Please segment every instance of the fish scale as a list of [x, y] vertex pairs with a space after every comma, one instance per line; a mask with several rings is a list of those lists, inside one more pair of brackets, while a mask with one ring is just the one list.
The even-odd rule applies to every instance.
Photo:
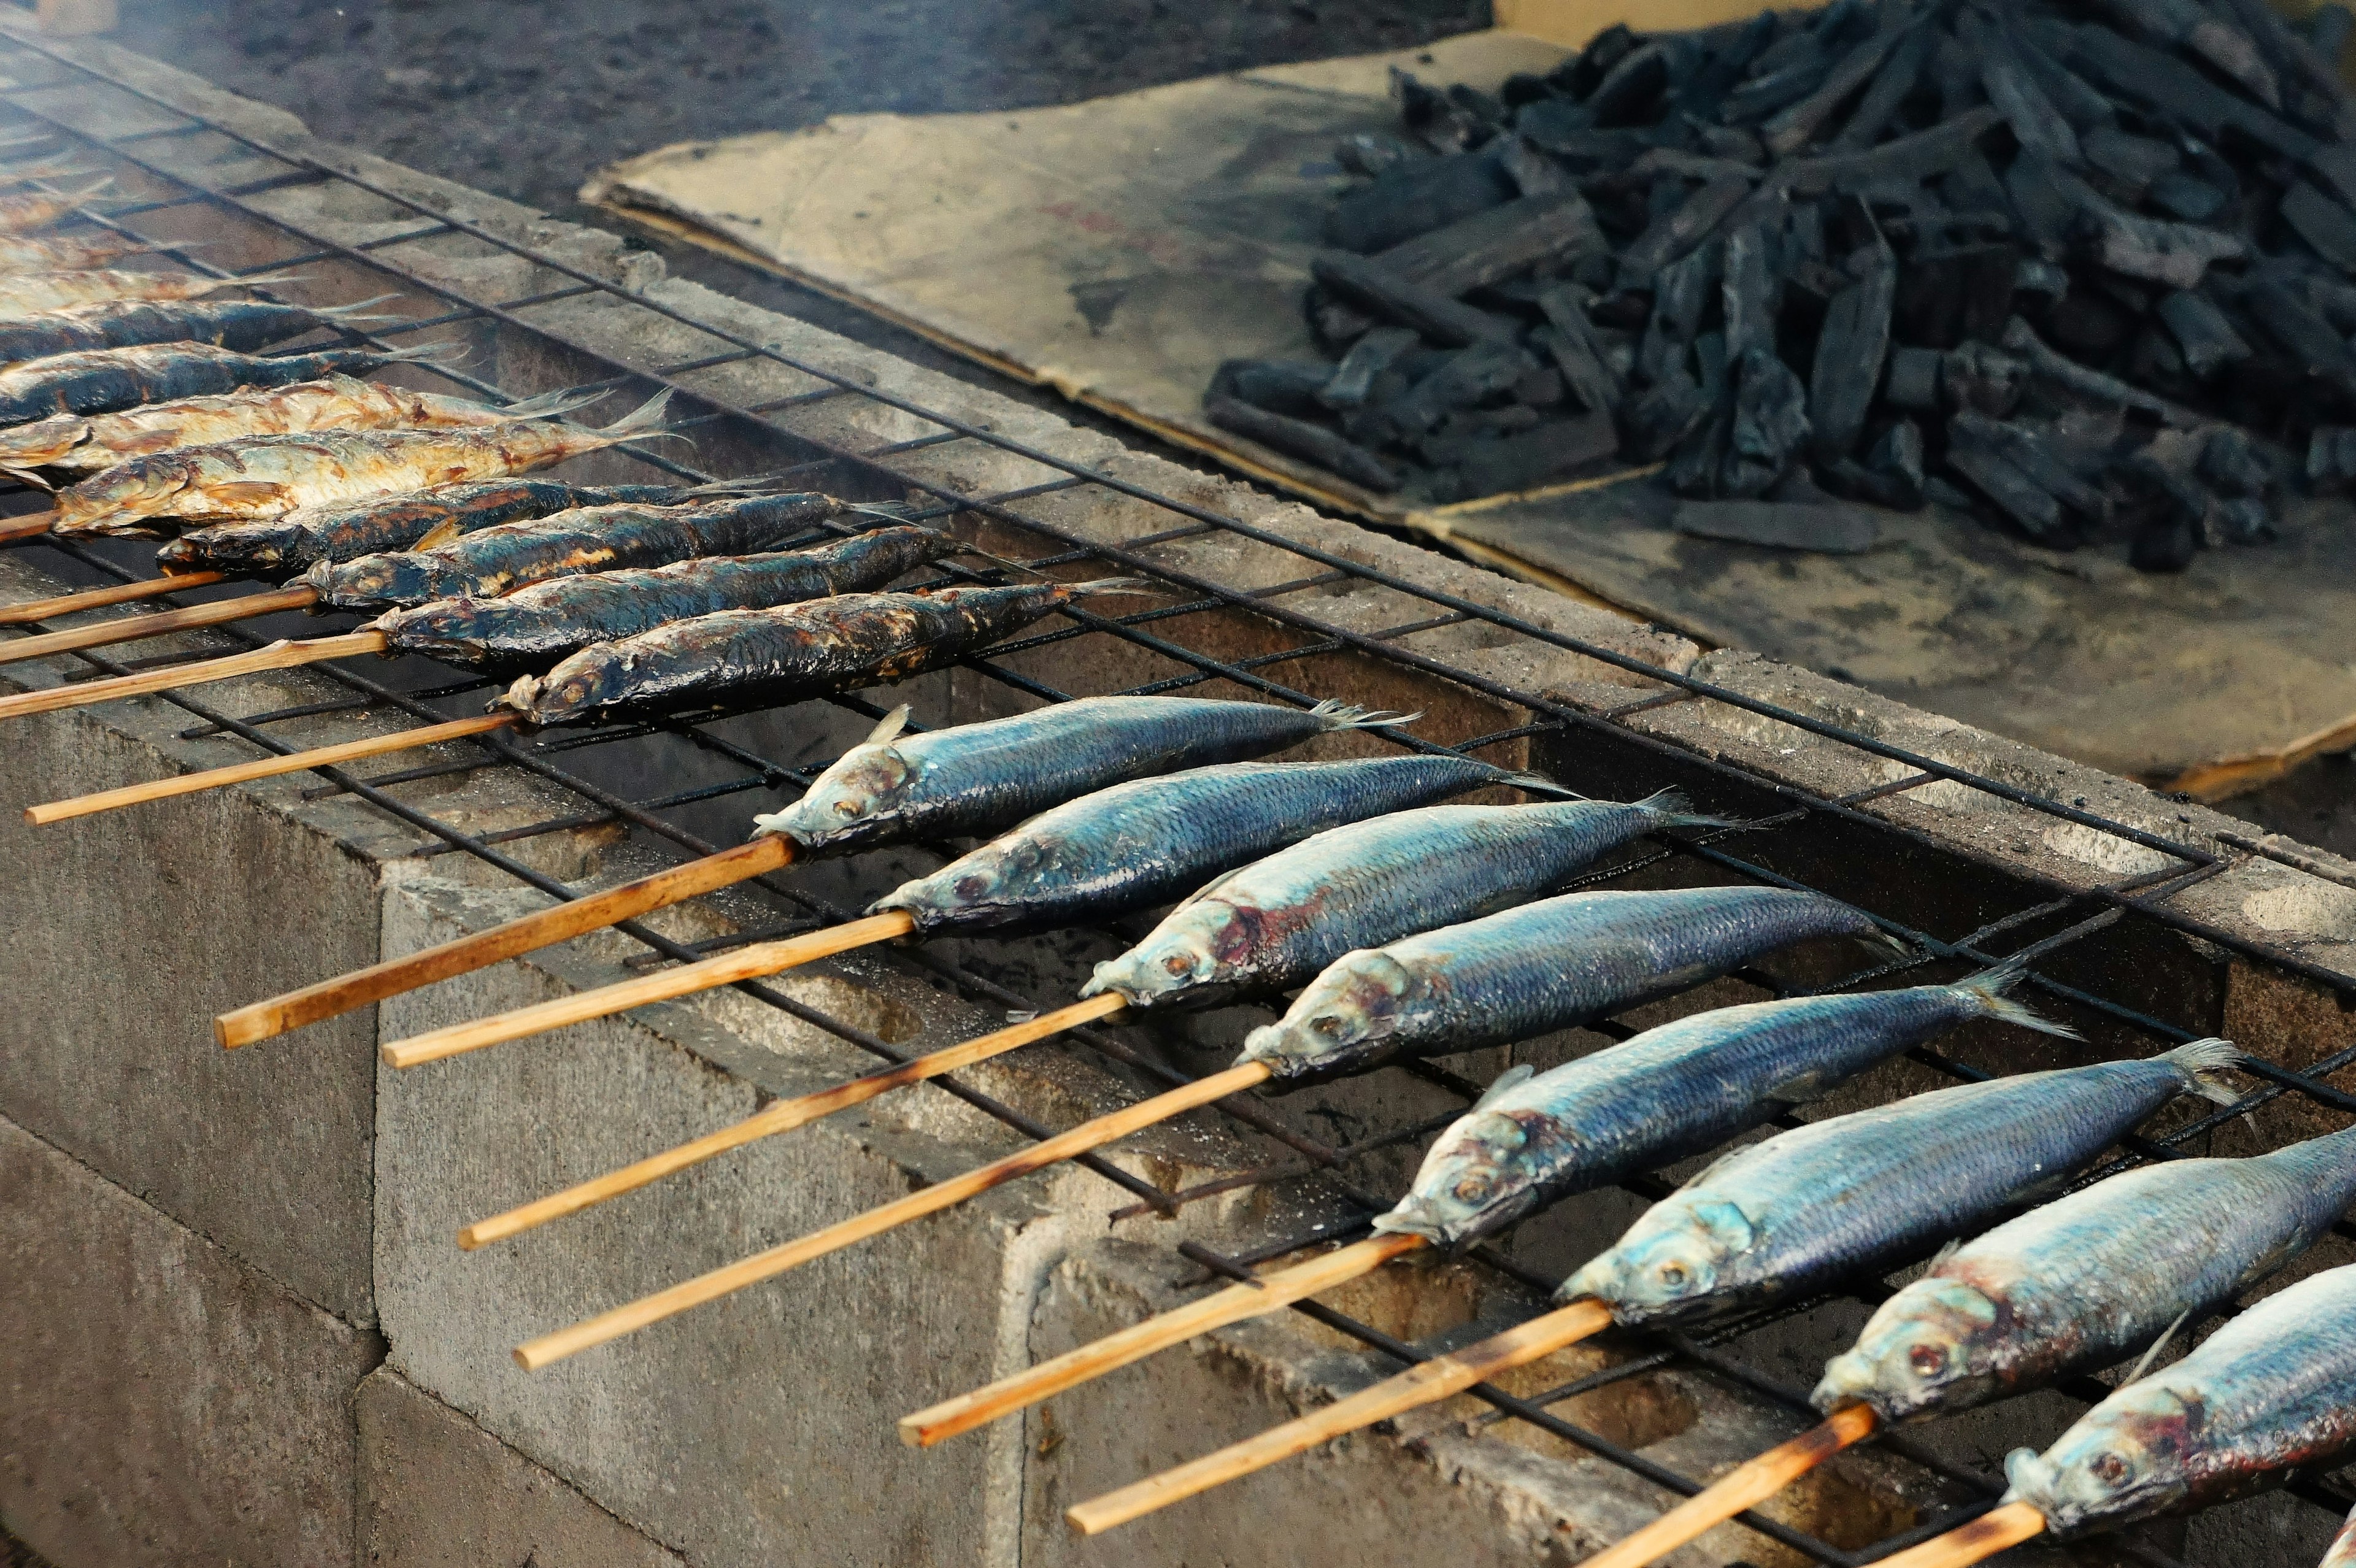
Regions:
[[1804, 1126], [1728, 1155], [1645, 1212], [1613, 1247], [1569, 1276], [1558, 1294], [1564, 1301], [1590, 1296], [1606, 1302], [1622, 1325], [1703, 1322], [1790, 1296], [1817, 1283], [1898, 1261], [1930, 1242], [1953, 1236], [1980, 1216], [2067, 1176], [2169, 1101], [2189, 1091], [2228, 1101], [2232, 1093], [2201, 1075], [2242, 1059], [2229, 1042], [2212, 1039], [2148, 1059], [2018, 1075], [1946, 1089]]

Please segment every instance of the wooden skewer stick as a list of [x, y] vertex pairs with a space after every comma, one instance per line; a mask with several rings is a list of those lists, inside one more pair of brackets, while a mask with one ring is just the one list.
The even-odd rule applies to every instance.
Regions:
[[1457, 1393], [1499, 1371], [1527, 1363], [1599, 1333], [1612, 1322], [1608, 1307], [1587, 1297], [1463, 1349], [1429, 1360], [1332, 1404], [1215, 1453], [1068, 1509], [1066, 1520], [1081, 1534], [1097, 1534], [1348, 1433]]
[[281, 641], [244, 654], [108, 678], [0, 697], [0, 719], [15, 718], [333, 659], [383, 651], [387, 642], [380, 632], [357, 632], [337, 636], [297, 641]]
[[45, 511], [0, 521], [0, 543], [37, 537], [49, 532], [54, 521], [54, 511]]
[[509, 713], [456, 720], [415, 730], [373, 737], [128, 786], [27, 807], [25, 819], [37, 826], [285, 773], [340, 763], [514, 727], [520, 716]]
[[1642, 1568], [1770, 1497], [1845, 1449], [1863, 1440], [1878, 1430], [1879, 1421], [1869, 1406], [1859, 1404], [1841, 1408], [1817, 1426], [1741, 1465], [1647, 1526], [1585, 1562], [1580, 1568]]
[[445, 978], [454, 977], [787, 866], [794, 858], [794, 841], [782, 836], [764, 836], [748, 843], [443, 944], [217, 1016], [213, 1025], [220, 1044], [230, 1049], [267, 1040]]
[[474, 1250], [620, 1195], [762, 1137], [782, 1133], [905, 1085], [911, 1085], [1119, 1011], [1127, 1005], [1119, 996], [1108, 993], [812, 1094], [778, 1101], [744, 1121], [605, 1175], [468, 1226], [457, 1234], [461, 1249]]
[[2047, 1520], [2033, 1505], [2019, 1501], [1998, 1507], [1976, 1520], [1944, 1535], [1879, 1561], [1879, 1568], [1965, 1568], [2043, 1532]]
[[0, 607], [0, 625], [23, 624], [219, 582], [227, 580], [222, 572], [198, 572], [185, 575], [140, 580], [87, 591]]
[[1260, 1063], [1243, 1064], [1091, 1121], [967, 1174], [925, 1188], [859, 1216], [688, 1281], [519, 1347], [513, 1354], [519, 1364], [530, 1371], [940, 1210], [1186, 1111], [1265, 1081], [1270, 1072]]
[[316, 592], [307, 587], [295, 587], [149, 615], [132, 615], [0, 644], [0, 664], [13, 663], [75, 650], [135, 641], [187, 630], [213, 626], [273, 613], [306, 607], [316, 601]]
[[902, 1418], [897, 1425], [904, 1444], [926, 1448], [1017, 1412], [1048, 1397], [1212, 1329], [1280, 1310], [1293, 1302], [1358, 1277], [1398, 1256], [1428, 1244], [1425, 1237], [1387, 1232], [1307, 1262], [1230, 1285], [1223, 1290], [1055, 1358], [984, 1388]]
[[675, 997], [767, 976], [834, 955], [905, 935], [915, 929], [912, 916], [894, 911], [789, 938], [749, 944], [735, 951], [648, 976], [385, 1044], [380, 1054], [387, 1065], [403, 1069]]

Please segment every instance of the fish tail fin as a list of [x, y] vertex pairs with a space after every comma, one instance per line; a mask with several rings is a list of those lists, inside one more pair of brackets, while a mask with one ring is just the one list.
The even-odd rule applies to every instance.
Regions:
[[1697, 812], [1682, 789], [1671, 785], [1634, 803], [1636, 808], [1655, 816], [1655, 828], [1711, 828], [1730, 830], [1747, 830], [1758, 826], [1748, 820]]
[[1326, 699], [1316, 704], [1310, 711], [1312, 717], [1321, 721], [1321, 727], [1329, 731], [1338, 731], [1408, 725], [1423, 717], [1423, 713], [1372, 710], [1336, 699]]
[[604, 427], [599, 433], [622, 439], [636, 435], [654, 433], [664, 430], [663, 421], [672, 394], [669, 389], [664, 389], [610, 425]]
[[1890, 959], [1911, 961], [1922, 956], [1912, 945], [1877, 924], [1869, 924], [1868, 928], [1856, 933], [1857, 939], [1870, 950]]
[[2239, 1092], [2211, 1075], [2218, 1071], [2241, 1065], [2247, 1061], [2246, 1054], [2230, 1040], [2216, 1036], [2193, 1041], [2166, 1052], [2164, 1058], [2184, 1076], [2192, 1093], [2219, 1104], [2235, 1104], [2242, 1096]]
[[1100, 579], [1076, 583], [1057, 585], [1073, 598], [1117, 595], [1158, 594], [1163, 592], [1162, 587], [1148, 579], [1134, 577]]
[[230, 276], [212, 280], [213, 286], [252, 288], [294, 283], [306, 281], [309, 275], [299, 272]]
[[691, 496], [743, 496], [775, 491], [783, 483], [794, 477], [794, 471], [787, 470], [777, 473], [742, 476], [712, 481], [688, 488], [682, 493]]
[[905, 523], [916, 516], [919, 508], [911, 504], [903, 502], [861, 502], [857, 503], [841, 503], [843, 511], [898, 523]]
[[439, 366], [456, 366], [464, 363], [474, 354], [471, 347], [460, 341], [452, 339], [386, 351], [381, 356], [387, 363], [422, 363]]
[[1527, 792], [1572, 800], [1584, 799], [1578, 793], [1541, 773], [1526, 771], [1502, 772], [1494, 780], [1495, 784], [1519, 788]]
[[328, 322], [337, 324], [368, 323], [402, 319], [389, 314], [363, 314], [370, 307], [399, 298], [400, 294], [389, 293], [359, 301], [337, 305], [305, 305], [300, 307], [305, 313]]
[[590, 385], [555, 389], [508, 404], [501, 411], [511, 418], [523, 419], [561, 417], [593, 405], [609, 395], [611, 389]]
[[0, 473], [42, 491], [54, 493], [57, 486], [35, 469], [0, 462]]
[[2028, 974], [2029, 955], [2021, 954], [1954, 983], [1950, 989], [1967, 997], [1987, 1017], [2040, 1032], [2068, 1039], [2082, 1038], [2073, 1028], [2049, 1019], [2006, 994]]

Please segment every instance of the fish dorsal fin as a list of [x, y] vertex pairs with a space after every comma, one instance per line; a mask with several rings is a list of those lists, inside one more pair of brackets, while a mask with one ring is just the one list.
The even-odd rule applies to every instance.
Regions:
[[1930, 1261], [1926, 1268], [1926, 1273], [1934, 1274], [1961, 1249], [1963, 1243], [1961, 1237], [1952, 1238], [1941, 1247]]
[[911, 705], [904, 703], [894, 708], [883, 718], [862, 743], [874, 746], [888, 744], [902, 733], [910, 719]]
[[462, 531], [459, 519], [453, 516], [432, 528], [410, 548], [413, 550], [428, 550], [450, 542], [460, 537]]
[[2123, 1386], [2141, 1380], [2175, 1335], [2190, 1317], [2192, 1311], [2189, 1308], [2176, 1318], [2145, 1353], [2124, 1381]]
[[1494, 1103], [1528, 1081], [1535, 1075], [1536, 1070], [1534, 1066], [1525, 1063], [1510, 1068], [1492, 1083], [1472, 1108], [1474, 1112], [1487, 1108]]

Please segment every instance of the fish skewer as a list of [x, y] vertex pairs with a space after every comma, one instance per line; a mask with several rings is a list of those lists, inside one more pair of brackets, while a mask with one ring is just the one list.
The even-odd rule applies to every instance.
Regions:
[[1810, 1400], [1828, 1421], [1742, 1467], [1589, 1563], [1588, 1568], [1636, 1568], [1679, 1546], [1883, 1426], [1959, 1413], [2051, 1382], [2066, 1373], [2109, 1366], [2169, 1336], [2184, 1320], [2217, 1308], [2314, 1244], [2356, 1197], [2356, 1128], [2245, 1159], [2182, 1159], [2126, 1172], [2029, 1212], [1950, 1253], [1879, 1307], [1852, 1349], [1831, 1360]]
[[2071, 1034], [2004, 997], [2023, 971], [2010, 963], [1953, 985], [1775, 1001], [1711, 1010], [1665, 1024], [1533, 1078], [1526, 1067], [1511, 1070], [1431, 1145], [1405, 1198], [1374, 1221], [1375, 1237], [1331, 1255], [1259, 1276], [901, 1420], [903, 1441], [927, 1447], [1215, 1328], [1263, 1316], [1426, 1245], [1457, 1252], [1549, 1204], [1715, 1146], [1756, 1123], [1769, 1109], [1808, 1097], [1973, 1019], [1994, 1019], [2048, 1033]]
[[[67, 353], [0, 368], [0, 424], [22, 425], [63, 415], [100, 415], [149, 404], [248, 389], [282, 388], [331, 375], [361, 373], [391, 364], [429, 358], [441, 346], [404, 350], [332, 348], [300, 355], [260, 356], [201, 343], [177, 343]], [[6, 449], [0, 449], [0, 464], [13, 469], [35, 464], [9, 462]]]
[[2291, 1469], [2324, 1469], [2356, 1443], [2356, 1265], [2321, 1272], [2270, 1296], [2231, 1320], [2179, 1361], [2125, 1385], [2091, 1409], [2042, 1454], [2019, 1448], [2005, 1464], [2009, 1487], [1997, 1509], [1958, 1531], [1883, 1560], [1891, 1568], [1960, 1568], [2040, 1533], [2072, 1541], [2160, 1513], [2195, 1509], [2252, 1494], [2284, 1479]]
[[322, 327], [392, 320], [391, 316], [360, 314], [395, 296], [387, 295], [340, 306], [304, 306], [261, 300], [192, 300], [178, 302], [112, 301], [72, 306], [28, 316], [0, 316], [0, 364], [11, 364], [77, 352], [178, 343], [206, 343], [248, 353]]
[[2005, 1205], [2025, 1200], [2098, 1154], [2161, 1106], [2186, 1092], [2230, 1104], [2233, 1094], [2210, 1075], [2243, 1059], [2230, 1042], [2207, 1039], [2150, 1059], [2027, 1074], [1951, 1088], [1800, 1127], [1724, 1157], [1641, 1216], [1615, 1245], [1572, 1274], [1555, 1293], [1558, 1307], [1488, 1340], [1436, 1360], [1246, 1441], [1075, 1507], [1066, 1516], [1083, 1534], [1096, 1534], [1342, 1435], [1464, 1390], [1491, 1374], [1542, 1358], [1610, 1327], [1692, 1326], [1791, 1297], [1847, 1274], [1892, 1266], [1912, 1252]]
[[[0, 315], [27, 315], [80, 305], [115, 302], [174, 302], [194, 299], [229, 288], [273, 286], [300, 281], [300, 274], [262, 274], [217, 278], [185, 272], [112, 270], [61, 270], [0, 276]], [[5, 213], [0, 210], [0, 227], [5, 227]]]
[[752, 842], [399, 959], [391, 960], [217, 1017], [215, 1033], [225, 1047], [247, 1044], [581, 934], [809, 859], [925, 837], [986, 836], [1088, 792], [1142, 775], [1258, 757], [1324, 734], [1405, 722], [1408, 718], [1326, 701], [1306, 710], [1263, 703], [1168, 697], [1084, 698], [1017, 716], [910, 736], [903, 733], [908, 709], [901, 707], [824, 772], [793, 806], [757, 818]]
[[590, 1206], [727, 1150], [1061, 1031], [1065, 1017], [1090, 1022], [1134, 1007], [1216, 1005], [1240, 994], [1284, 991], [1351, 949], [1477, 915], [1547, 891], [1602, 853], [1644, 834], [1678, 827], [1730, 826], [1722, 819], [1695, 815], [1680, 794], [1668, 790], [1636, 805], [1582, 801], [1505, 806], [1430, 806], [1326, 830], [1248, 866], [1190, 897], [1129, 953], [1100, 966], [1085, 996], [1108, 997], [1110, 1004], [1050, 1013], [1047, 1031], [1035, 1019], [804, 1097], [776, 1102], [744, 1123], [466, 1228], [460, 1244], [477, 1246]]
[[[1053, 808], [924, 878], [914, 879], [873, 903], [857, 927], [859, 945], [909, 935], [1027, 933], [1108, 919], [1167, 901], [1213, 876], [1329, 827], [1394, 812], [1490, 784], [1552, 785], [1484, 763], [1444, 753], [1294, 763], [1233, 763], [1113, 785]], [[389, 1043], [381, 1051], [389, 1065], [404, 1068], [639, 1006], [770, 974], [847, 949], [814, 934], [746, 948], [658, 974]]]
[[[1517, 933], [1529, 971], [1559, 972], [1569, 978], [1546, 989], [1557, 1022], [1522, 1032], [1540, 1033], [1700, 982], [1768, 951], [1813, 936], [1878, 933], [1863, 914], [1823, 895], [1758, 889], [1701, 889], [1670, 893], [1576, 893], [1409, 939], [1377, 951], [1393, 954], [1417, 944], [1447, 945], [1456, 934], [1505, 927]], [[519, 1347], [518, 1361], [531, 1370], [939, 1209], [1279, 1075], [1268, 1059], [1248, 1051], [1235, 1067], [1094, 1120], [980, 1169]], [[1429, 1037], [1421, 1048], [1429, 1051], [1472, 1050], [1487, 1043], [1499, 1015], [1526, 1021], [1536, 1010], [1472, 973], [1455, 1001], [1462, 1045]], [[1329, 967], [1326, 976], [1368, 955], [1356, 953]]]

